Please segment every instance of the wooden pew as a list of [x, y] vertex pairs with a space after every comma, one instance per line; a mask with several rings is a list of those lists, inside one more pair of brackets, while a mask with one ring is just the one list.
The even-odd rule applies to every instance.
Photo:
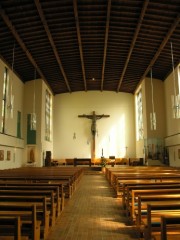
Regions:
[[136, 224], [138, 228], [144, 227], [144, 224], [143, 219], [147, 217], [147, 205], [150, 204], [154, 203], [155, 204], [160, 202], [175, 201], [180, 201], [180, 192], [179, 194], [175, 194], [169, 193], [168, 192], [164, 194], [163, 193], [161, 194], [143, 195], [138, 195], [138, 203], [137, 210], [135, 210], [136, 220]]
[[18, 196], [29, 196], [29, 197], [33, 196], [37, 196], [46, 197], [48, 206], [48, 211], [50, 211], [50, 225], [54, 226], [56, 219], [56, 210], [57, 206], [54, 200], [55, 196], [55, 193], [53, 191], [43, 190], [35, 191], [37, 190], [14, 190], [10, 189], [2, 190], [0, 188], [0, 196], [4, 195], [9, 196], [7, 195], [13, 196], [11, 195]]
[[23, 179], [19, 179], [18, 181], [14, 180], [0, 180], [0, 186], [9, 186], [7, 185], [14, 186], [12, 185], [16, 186], [20, 185], [25, 186], [47, 186], [45, 187], [52, 186], [58, 186], [59, 188], [59, 193], [61, 198], [63, 199], [65, 196], [66, 193], [66, 197], [72, 196], [72, 190], [73, 190], [71, 185], [68, 179], [61, 180], [55, 181], [51, 181], [43, 182], [37, 180], [33, 180], [27, 181]]
[[[41, 235], [42, 239], [45, 239], [48, 234], [49, 226], [47, 226], [47, 218], [39, 218], [40, 208], [40, 204], [36, 198], [45, 197], [46, 199], [46, 206], [48, 210], [51, 225], [55, 224], [56, 218], [60, 215], [60, 211], [63, 209], [65, 197], [71, 197], [77, 186], [83, 174], [82, 168], [77, 167], [75, 168], [68, 168], [64, 167], [60, 169], [61, 168], [53, 167], [41, 168], [37, 167], [31, 168], [27, 167], [23, 168], [4, 170], [0, 170], [0, 208], [2, 204], [17, 204], [19, 210], [19, 203], [23, 208], [25, 203], [28, 206], [35, 202], [37, 209], [36, 223], [41, 223], [41, 229], [44, 224], [46, 226], [43, 235], [41, 231]], [[23, 221], [23, 231], [25, 230], [25, 218], [25, 214], [27, 211], [22, 212], [16, 211], [21, 217]], [[37, 235], [35, 240], [39, 240], [40, 236], [38, 236], [38, 230], [36, 230], [36, 235]], [[7, 216], [11, 214], [10, 212], [6, 211]], [[33, 237], [29, 236], [30, 239], [33, 239]], [[7, 200], [11, 197], [11, 201]], [[0, 215], [2, 214], [0, 209]], [[23, 232], [23, 236], [25, 235]]]
[[[34, 183], [38, 184], [53, 185], [59, 186], [59, 193], [61, 197], [61, 202], [59, 210], [57, 211], [58, 215], [60, 214], [60, 210], [62, 210], [63, 209], [65, 200], [64, 197], [68, 197], [68, 198], [72, 196], [73, 192], [76, 188], [76, 186], [78, 183], [83, 173], [82, 168], [77, 167], [76, 169], [63, 167], [63, 168], [50, 167], [42, 168], [37, 167], [31, 168], [26, 167], [24, 168], [13, 169], [7, 170], [0, 170], [1, 175], [0, 173], [1, 184], [4, 184], [4, 182], [16, 182], [24, 182], [33, 184]], [[59, 206], [58, 201], [57, 204]], [[64, 195], [65, 192], [65, 196]]]
[[[167, 192], [170, 193], [175, 194], [179, 194], [180, 190], [180, 188], [172, 187], [168, 187], [170, 188], [162, 189], [145, 189], [147, 190], [142, 189], [136, 190], [132, 190], [131, 194], [131, 198], [127, 211], [127, 213], [130, 213], [130, 219], [133, 223], [134, 222], [136, 218], [135, 213], [135, 208], [137, 208], [137, 205], [136, 205], [138, 198], [139, 195], [145, 195], [162, 194], [166, 194]], [[128, 217], [128, 214], [127, 215]]]
[[127, 166], [129, 167], [113, 168], [107, 168], [106, 171], [106, 175], [108, 180], [112, 186], [116, 186], [117, 182], [117, 180], [133, 179], [140, 179], [147, 178], [148, 174], [149, 175], [149, 179], [155, 180], [156, 179], [160, 181], [170, 178], [175, 178], [179, 179], [180, 177], [180, 171], [177, 167], [176, 169], [171, 167], [152, 167], [145, 166], [137, 167], [133, 167]]
[[179, 216], [180, 214], [180, 201], [174, 201], [176, 202], [170, 201], [160, 203], [156, 203], [148, 204], [147, 207], [147, 224], [145, 229], [144, 230], [144, 236], [145, 240], [148, 240], [152, 238], [153, 236], [160, 235], [161, 227], [161, 216], [170, 214], [175, 216]]
[[36, 205], [37, 219], [38, 220], [41, 222], [40, 231], [41, 229], [41, 235], [43, 238], [44, 239], [46, 238], [49, 232], [50, 223], [50, 219], [49, 217], [50, 213], [47, 209], [47, 201], [46, 197], [36, 196], [24, 196], [6, 195], [1, 195], [0, 198], [0, 203], [4, 203], [3, 202], [11, 204], [10, 203], [21, 205], [19, 204], [23, 203], [21, 204], [23, 205], [27, 203], [29, 205], [35, 204]]
[[154, 182], [167, 182], [174, 181], [176, 182], [180, 180], [180, 174], [175, 173], [177, 174], [172, 173], [170, 174], [157, 172], [155, 173], [150, 173], [146, 172], [148, 173], [135, 174], [137, 173], [132, 174], [128, 174], [125, 176], [118, 176], [116, 175], [114, 176], [115, 178], [114, 182], [112, 182], [112, 186], [118, 195], [119, 192], [122, 191], [122, 186], [125, 181], [137, 181], [135, 180], [142, 181], [148, 181], [153, 183]]
[[[68, 181], [64, 180], [65, 181], [51, 182], [46, 183], [38, 182], [26, 182], [23, 180], [21, 181], [0, 181], [0, 188], [1, 190], [1, 186], [13, 186], [17, 188], [22, 187], [37, 189], [42, 189], [53, 190], [53, 188], [58, 195], [58, 191], [59, 193], [58, 208], [57, 212], [57, 216], [59, 216], [61, 210], [62, 211], [64, 209], [65, 195], [65, 188], [69, 190], [66, 191], [71, 192], [71, 189]], [[57, 189], [58, 187], [59, 189], [59, 190]]]
[[67, 178], [68, 177], [73, 178], [71, 179], [76, 180], [82, 176], [84, 171], [83, 168], [77, 167], [76, 168], [68, 167], [59, 168], [55, 167], [33, 167], [33, 169], [29, 167], [24, 167], [20, 168], [4, 170], [0, 170], [0, 178], [3, 177], [9, 176], [10, 177], [24, 177], [28, 179], [32, 178], [30, 177], [40, 176], [38, 177], [42, 176], [45, 178], [54, 177], [58, 177], [60, 180], [63, 177]]
[[[137, 186], [137, 189], [142, 188], [142, 191], [151, 190], [152, 186], [152, 193], [149, 192], [149, 196], [153, 194], [161, 194], [169, 192], [174, 196], [173, 191], [177, 194], [180, 192], [179, 190], [180, 170], [179, 168], [165, 167], [132, 167], [126, 167], [124, 166], [120, 168], [106, 168], [106, 176], [108, 180], [112, 186], [115, 190], [117, 194], [120, 193], [122, 197], [123, 203], [125, 206], [125, 198], [127, 194], [128, 188], [128, 184], [126, 185], [127, 182], [130, 182]], [[135, 203], [138, 198], [138, 191], [133, 197], [132, 191], [129, 197], [129, 204], [128, 213], [129, 211], [132, 222], [137, 214], [134, 214], [136, 209]], [[140, 183], [146, 187], [143, 187], [139, 187]], [[173, 186], [178, 189], [173, 190], [172, 191]], [[178, 196], [176, 200], [179, 200], [179, 196]], [[152, 238], [146, 238], [149, 240]], [[165, 187], [160, 187], [163, 185]], [[143, 190], [143, 188], [146, 189], [147, 190]], [[153, 192], [155, 188], [155, 193]], [[171, 200], [170, 198], [166, 200]], [[140, 204], [138, 202], [137, 206]], [[146, 194], [145, 192], [142, 194]], [[146, 186], [149, 185], [149, 187]]]
[[130, 205], [133, 206], [133, 204], [137, 202], [136, 199], [137, 196], [143, 194], [147, 192], [147, 194], [156, 194], [154, 193], [158, 191], [159, 188], [160, 192], [164, 191], [162, 190], [173, 189], [180, 189], [180, 185], [179, 183], [173, 184], [167, 184], [155, 183], [153, 184], [133, 185], [127, 186], [125, 198], [125, 201], [126, 209], [129, 210]]
[[154, 189], [159, 188], [163, 189], [164, 188], [168, 188], [170, 186], [176, 185], [180, 185], [179, 181], [177, 182], [173, 181], [167, 182], [153, 182], [146, 180], [136, 180], [132, 181], [128, 181], [123, 183], [122, 190], [122, 204], [125, 209], [126, 205], [126, 200], [127, 202], [130, 195], [130, 192], [132, 189], [137, 190], [137, 189], [141, 189], [146, 188], [144, 189], [152, 188]]
[[176, 216], [169, 214], [171, 215], [167, 215], [161, 216], [161, 240], [179, 240], [180, 238], [180, 216]]
[[[65, 197], [70, 198], [75, 190], [77, 185], [81, 178], [83, 174], [82, 168], [76, 167], [78, 168], [70, 168], [66, 167], [60, 168], [53, 167], [45, 168], [41, 168], [37, 167], [33, 168], [26, 167], [24, 168], [13, 169], [5, 170], [0, 170], [0, 185], [10, 185], [10, 181], [14, 186], [21, 185], [22, 182], [27, 184], [26, 186], [31, 184], [32, 186], [36, 185], [43, 185], [48, 187], [53, 186], [59, 187], [59, 195], [61, 199], [60, 204], [58, 200], [57, 202], [57, 217], [61, 213], [59, 212], [63, 210], [65, 203]], [[54, 224], [54, 218], [56, 217], [52, 217], [52, 221]], [[21, 182], [18, 185], [17, 182]]]
[[[53, 203], [55, 206], [55, 204], [57, 205], [57, 209], [54, 211], [56, 212], [55, 215], [58, 216], [60, 215], [61, 207], [61, 200], [59, 191], [59, 187], [57, 186], [37, 186], [36, 184], [32, 185], [28, 184], [26, 185], [22, 185], [19, 184], [15, 185], [6, 185], [4, 186], [0, 185], [0, 190], [19, 190], [32, 191], [32, 195], [35, 195], [35, 191], [37, 191], [39, 195], [39, 192], [43, 194], [47, 191], [49, 195], [49, 191], [52, 191], [54, 194], [54, 199]], [[54, 207], [52, 210], [53, 211]]]
[[[0, 240], [7, 239], [12, 239], [9, 237], [13, 237], [14, 240], [22, 240], [21, 231], [21, 222], [20, 217], [16, 216], [0, 216]], [[29, 239], [27, 238], [26, 238], [27, 240]], [[24, 238], [23, 240], [25, 240]]]
[[[46, 167], [42, 168], [38, 167], [31, 168], [26, 167], [22, 168], [5, 170], [0, 170], [0, 180], [3, 181], [19, 181], [23, 180], [27, 182], [44, 182], [44, 183], [64, 181], [64, 180], [69, 181], [69, 185], [70, 183], [72, 188], [72, 192], [74, 191], [83, 174], [83, 168], [78, 167], [74, 169], [74, 168], [65, 167], [61, 168], [53, 167]], [[71, 197], [70, 193], [68, 197]]]
[[71, 197], [73, 192], [76, 188], [76, 185], [74, 181], [73, 183], [72, 176], [68, 177], [69, 176], [52, 176], [54, 177], [48, 176], [29, 176], [30, 177], [24, 176], [18, 176], [20, 175], [14, 176], [10, 176], [6, 175], [8, 176], [0, 176], [0, 181], [4, 183], [5, 182], [19, 182], [17, 181], [21, 182], [23, 181], [27, 183], [46, 183], [47, 185], [55, 182], [61, 184], [61, 183], [65, 184], [65, 186], [69, 185], [70, 187], [69, 186], [66, 193], [67, 195], [66, 197], [70, 198]]
[[130, 172], [137, 171], [135, 172], [140, 171], [151, 171], [158, 170], [156, 171], [163, 170], [169, 170], [178, 171], [180, 170], [179, 168], [175, 168], [170, 166], [132, 166], [123, 165], [119, 166], [114, 168], [115, 167], [108, 167], [107, 170], [108, 172], [107, 173], [110, 177], [111, 173], [118, 172], [124, 172], [124, 173], [128, 171], [132, 171]]
[[37, 218], [36, 205], [32, 204], [24, 203], [25, 204], [19, 203], [13, 203], [3, 202], [1, 203], [0, 204], [0, 216], [19, 216], [21, 220], [21, 235], [24, 236], [28, 236], [30, 239], [35, 240], [40, 240], [40, 226], [41, 222], [37, 220]]

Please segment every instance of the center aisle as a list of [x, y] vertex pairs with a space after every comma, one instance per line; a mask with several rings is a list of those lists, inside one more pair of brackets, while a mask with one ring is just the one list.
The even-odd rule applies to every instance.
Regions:
[[133, 227], [129, 226], [128, 225], [126, 216], [124, 216], [120, 200], [115, 197], [114, 190], [110, 186], [103, 174], [95, 175], [84, 175], [81, 180], [78, 187], [73, 196], [69, 201], [65, 207], [58, 220], [56, 224], [49, 235], [47, 240], [125, 240], [138, 239], [137, 235]]

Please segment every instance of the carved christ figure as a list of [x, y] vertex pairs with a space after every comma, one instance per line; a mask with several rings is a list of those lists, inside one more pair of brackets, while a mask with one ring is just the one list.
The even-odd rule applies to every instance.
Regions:
[[92, 151], [91, 158], [94, 159], [95, 159], [95, 143], [96, 127], [96, 121], [102, 118], [106, 118], [111, 116], [109, 115], [103, 115], [105, 114], [100, 115], [96, 115], [94, 110], [92, 115], [88, 115], [82, 114], [84, 115], [78, 115], [78, 117], [83, 118], [91, 119], [92, 121], [91, 125], [92, 141]]
[[96, 115], [94, 110], [92, 115], [88, 115], [82, 114], [84, 115], [78, 115], [78, 117], [90, 119], [92, 120], [91, 128], [91, 132], [94, 137], [96, 133], [96, 121], [100, 119], [105, 117], [109, 117], [109, 115], [103, 115], [105, 114], [100, 115]]
[[92, 136], [93, 135], [97, 134], [96, 133], [96, 121], [102, 118], [103, 116], [104, 115], [99, 116], [95, 114], [95, 113], [94, 111], [92, 116], [87, 116], [87, 118], [92, 120], [91, 129]]

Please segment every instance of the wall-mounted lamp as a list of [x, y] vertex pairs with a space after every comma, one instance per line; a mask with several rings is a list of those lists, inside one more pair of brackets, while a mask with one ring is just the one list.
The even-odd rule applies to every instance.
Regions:
[[125, 157], [127, 157], [127, 155], [128, 147], [126, 145], [125, 150]]
[[178, 119], [180, 118], [180, 94], [178, 94], [176, 95], [177, 92], [176, 87], [176, 81], [175, 72], [174, 65], [173, 50], [172, 41], [171, 43], [171, 51], [172, 65], [173, 73], [174, 89], [174, 95], [171, 96], [172, 106], [173, 114], [173, 118]]
[[73, 136], [74, 141], [76, 138], [76, 133], [74, 131]]

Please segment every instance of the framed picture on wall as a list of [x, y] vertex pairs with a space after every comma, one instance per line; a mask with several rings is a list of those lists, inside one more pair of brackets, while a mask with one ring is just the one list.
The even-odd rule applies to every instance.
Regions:
[[3, 161], [4, 159], [4, 150], [0, 150], [0, 161]]
[[11, 160], [11, 151], [7, 151], [7, 159], [8, 161]]

